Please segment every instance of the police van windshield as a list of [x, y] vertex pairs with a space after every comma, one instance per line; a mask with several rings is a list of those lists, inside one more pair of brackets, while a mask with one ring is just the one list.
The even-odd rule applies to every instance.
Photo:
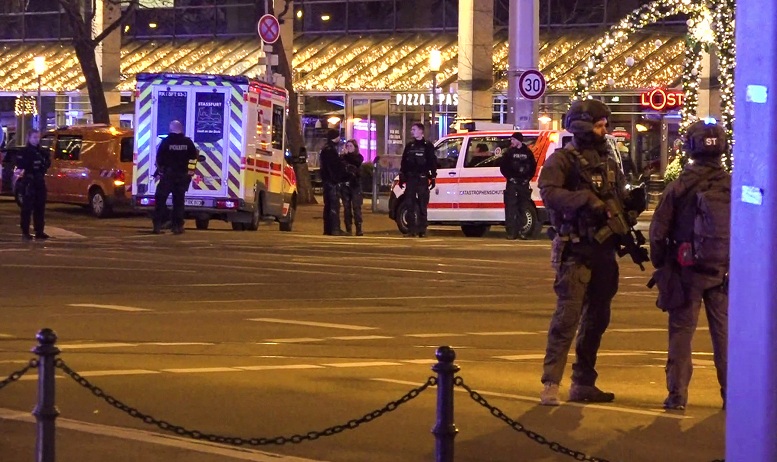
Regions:
[[[505, 135], [475, 136], [470, 138], [468, 144], [464, 167], [470, 168], [498, 167], [503, 152], [510, 147], [510, 134]], [[524, 144], [526, 144], [530, 149], [537, 140], [537, 136], [532, 136], [524, 135]]]

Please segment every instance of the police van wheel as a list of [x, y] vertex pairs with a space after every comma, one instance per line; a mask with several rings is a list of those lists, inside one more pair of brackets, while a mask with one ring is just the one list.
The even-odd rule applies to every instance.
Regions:
[[401, 201], [397, 206], [395, 217], [395, 222], [400, 233], [403, 234], [408, 234], [409, 230], [408, 222], [409, 208], [406, 201]]
[[292, 205], [289, 209], [287, 218], [279, 222], [279, 227], [280, 231], [286, 232], [290, 232], [292, 231], [294, 219], [296, 211], [296, 206]]
[[104, 218], [110, 215], [111, 210], [109, 205], [106, 200], [105, 195], [101, 189], [97, 188], [90, 193], [89, 198], [89, 203], [90, 209], [93, 215], [98, 218]]
[[462, 225], [461, 227], [462, 231], [466, 237], [483, 237], [490, 229], [490, 225]]
[[535, 206], [532, 205], [528, 208], [524, 210], [526, 217], [526, 224], [520, 231], [521, 236], [527, 239], [535, 239], [539, 237], [541, 233], [542, 229], [542, 224], [539, 220], [537, 211]]
[[209, 226], [209, 219], [203, 219], [197, 218], [196, 220], [195, 218], [195, 223], [196, 229], [201, 230], [207, 230]]
[[231, 226], [234, 231], [243, 231], [246, 229], [244, 223], [236, 222], [231, 222]]

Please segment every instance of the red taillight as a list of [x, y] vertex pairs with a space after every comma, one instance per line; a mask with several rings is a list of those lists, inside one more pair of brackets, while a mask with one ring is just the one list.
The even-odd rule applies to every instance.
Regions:
[[219, 209], [237, 209], [239, 206], [239, 201], [237, 200], [217, 200], [216, 203], [216, 208]]
[[118, 170], [114, 172], [114, 180], [116, 180], [124, 182], [126, 178], [125, 174], [123, 170]]

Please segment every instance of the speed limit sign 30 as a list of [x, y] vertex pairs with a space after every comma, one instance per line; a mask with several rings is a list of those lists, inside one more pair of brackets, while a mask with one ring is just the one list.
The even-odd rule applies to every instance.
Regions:
[[521, 75], [518, 82], [519, 90], [522, 97], [529, 100], [536, 100], [542, 97], [547, 87], [546, 81], [542, 73], [536, 70], [525, 70]]

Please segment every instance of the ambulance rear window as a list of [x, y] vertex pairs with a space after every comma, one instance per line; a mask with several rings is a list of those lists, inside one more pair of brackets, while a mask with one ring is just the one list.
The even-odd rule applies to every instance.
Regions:
[[120, 162], [133, 162], [133, 157], [134, 139], [131, 137], [121, 138]]
[[283, 131], [284, 121], [284, 108], [279, 105], [273, 105], [272, 122], [272, 133], [271, 140], [273, 149], [277, 149], [279, 150], [283, 149], [283, 139], [284, 135]]

